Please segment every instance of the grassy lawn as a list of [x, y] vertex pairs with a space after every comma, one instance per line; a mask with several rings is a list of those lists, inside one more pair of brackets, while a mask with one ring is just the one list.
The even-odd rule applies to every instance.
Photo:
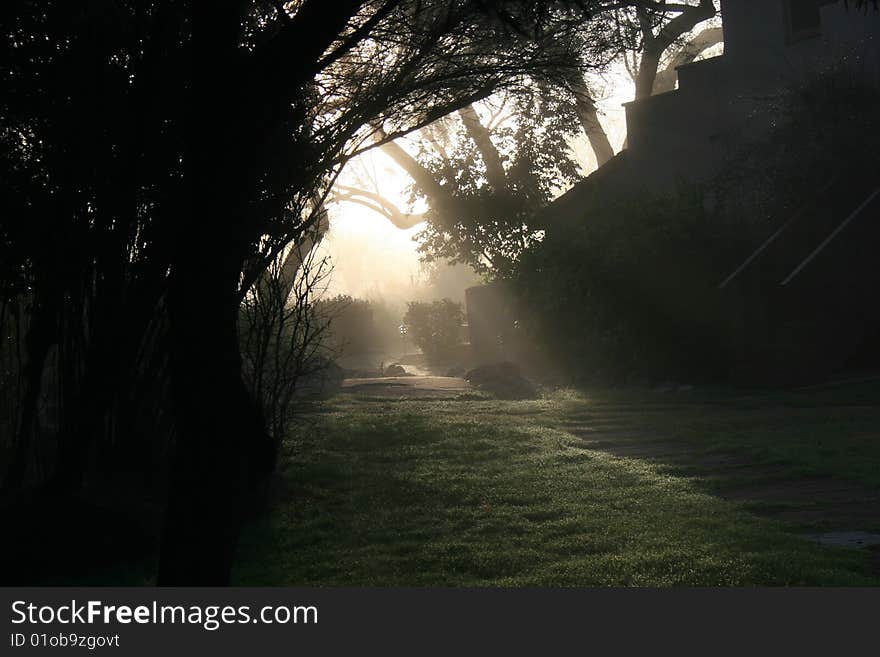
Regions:
[[660, 464], [593, 451], [568, 429], [579, 424], [638, 427], [673, 435], [704, 452], [734, 450], [760, 461], [785, 464], [794, 477], [822, 472], [875, 487], [880, 485], [878, 415], [870, 406], [844, 408], [835, 396], [786, 394], [732, 397], [727, 393], [680, 396], [586, 395], [558, 393], [544, 400], [515, 402], [483, 400], [361, 400], [345, 396], [316, 405], [297, 426], [286, 446], [282, 479], [273, 511], [249, 523], [240, 546], [234, 582], [251, 585], [450, 585], [454, 586], [599, 585], [877, 585], [867, 552], [820, 546], [795, 535], [787, 524], [751, 515], [746, 506], [715, 497], [703, 482]]
[[857, 482], [869, 487], [880, 488], [880, 383], [872, 383], [791, 391], [753, 392], [747, 393], [722, 390], [675, 395], [650, 393], [603, 393], [586, 403], [576, 399], [563, 404], [564, 409], [559, 415], [564, 423], [598, 421], [656, 433], [659, 439], [671, 438], [689, 443], [695, 452], [704, 454], [734, 452], [746, 455], [752, 462], [783, 466], [794, 476], [830, 476]]

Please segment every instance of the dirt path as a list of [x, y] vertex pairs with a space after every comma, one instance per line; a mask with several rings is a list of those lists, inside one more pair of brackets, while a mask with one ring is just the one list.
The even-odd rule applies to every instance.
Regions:
[[471, 392], [474, 390], [466, 380], [456, 377], [424, 376], [402, 376], [396, 377], [356, 378], [345, 379], [342, 384], [342, 391], [369, 397], [443, 398], [452, 398], [460, 394]]

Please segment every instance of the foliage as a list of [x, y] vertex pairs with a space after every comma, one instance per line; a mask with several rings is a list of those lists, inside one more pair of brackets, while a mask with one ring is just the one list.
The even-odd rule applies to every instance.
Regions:
[[504, 165], [506, 186], [502, 189], [491, 188], [486, 177], [486, 169], [476, 143], [468, 137], [465, 127], [460, 124], [451, 143], [453, 149], [442, 153], [424, 143], [418, 159], [455, 200], [449, 207], [433, 207], [427, 214], [427, 226], [418, 236], [420, 252], [424, 260], [445, 259], [454, 263], [466, 263], [480, 273], [501, 277], [508, 276], [522, 252], [541, 239], [541, 227], [533, 224], [533, 212], [546, 205], [560, 190], [579, 179], [580, 174], [567, 141], [580, 130], [572, 105], [558, 88], [535, 83], [518, 90], [500, 111], [510, 113], [507, 121], [492, 131], [492, 139]]
[[462, 305], [447, 298], [439, 301], [429, 302], [409, 302], [403, 321], [413, 342], [420, 348], [429, 360], [437, 361], [449, 357], [461, 342], [460, 334], [464, 316]]
[[736, 258], [738, 239], [714, 226], [704, 210], [700, 189], [684, 187], [674, 194], [631, 193], [627, 198], [603, 199], [603, 204], [578, 223], [558, 227], [540, 245], [527, 252], [518, 269], [516, 283], [530, 312], [525, 315], [526, 328], [557, 355], [570, 373], [580, 378], [637, 374], [670, 378], [683, 375], [711, 374], [728, 346], [713, 331], [722, 314], [712, 290]]
[[395, 314], [393, 308], [381, 301], [356, 298], [349, 295], [338, 295], [330, 298], [318, 300], [316, 306], [320, 313], [332, 317], [327, 328], [327, 340], [333, 351], [341, 356], [353, 355], [394, 350], [400, 347], [399, 324], [399, 312]]

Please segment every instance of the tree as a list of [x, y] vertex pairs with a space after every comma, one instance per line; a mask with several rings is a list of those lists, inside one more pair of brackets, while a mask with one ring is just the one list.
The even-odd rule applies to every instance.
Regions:
[[[268, 20], [274, 31], [258, 30], [241, 38], [241, 4], [230, 1], [208, 12], [192, 11], [191, 76], [194, 87], [187, 115], [189, 164], [186, 174], [192, 201], [175, 245], [168, 290], [179, 458], [163, 546], [160, 581], [218, 581], [228, 576], [241, 510], [241, 492], [249, 479], [248, 460], [240, 458], [263, 427], [240, 380], [240, 359], [234, 331], [240, 273], [264, 235], [291, 236], [283, 215], [292, 198], [311, 197], [317, 187], [327, 188], [339, 166], [355, 154], [372, 132], [368, 126], [383, 125], [390, 135], [398, 135], [458, 108], [529, 69], [543, 65], [540, 48], [512, 50], [486, 49], [479, 4], [470, 2], [351, 1], [335, 3], [331, 12], [314, 0], [278, 9], [272, 6], [250, 14], [251, 26]], [[190, 256], [199, 249], [215, 254], [209, 269]], [[194, 327], [206, 323], [217, 328], [208, 339]]]
[[[239, 305], [269, 265], [320, 222], [328, 190], [345, 162], [374, 144], [380, 127], [388, 141], [480, 99], [532, 72], [554, 66], [540, 39], [526, 44], [499, 27], [480, 1], [340, 0], [331, 7], [318, 0], [282, 3], [247, 0], [204, 3], [179, 1], [67, 3], [14, 0], [3, 5], [6, 53], [1, 135], [4, 173], [3, 272], [4, 302], [26, 310], [29, 337], [24, 405], [32, 408], [50, 349], [59, 349], [60, 423], [55, 487], [63, 491], [78, 488], [88, 474], [91, 452], [108, 442], [106, 431], [125, 438], [127, 418], [144, 417], [137, 394], [138, 386], [158, 373], [170, 378], [174, 462], [158, 577], [162, 584], [222, 583], [227, 580], [247, 489], [264, 474], [272, 447], [260, 409], [242, 381], [238, 327]], [[24, 408], [14, 444], [26, 473], [34, 413]], [[564, 3], [540, 3], [534, 11], [549, 12]]]
[[699, 0], [697, 4], [655, 2], [639, 1], [632, 3], [640, 35], [641, 43], [635, 78], [635, 100], [647, 97], [655, 93], [655, 83], [662, 57], [669, 48], [700, 23], [714, 17], [717, 12], [714, 0]]
[[[634, 100], [673, 90], [677, 79], [677, 67], [689, 63], [724, 39], [722, 28], [709, 24], [718, 14], [715, 0], [689, 0], [677, 3], [657, 2], [650, 0], [631, 0], [605, 5], [601, 16], [604, 27], [612, 36], [605, 41], [589, 40], [584, 52], [593, 58], [600, 54], [623, 63], [634, 84]], [[569, 85], [577, 100], [579, 113], [599, 168], [615, 155], [600, 121], [589, 84], [574, 76]], [[693, 31], [701, 25], [705, 27], [698, 32]], [[596, 53], [597, 45], [605, 50]]]
[[466, 264], [478, 272], [493, 276], [506, 276], [521, 251], [540, 238], [540, 228], [529, 224], [530, 216], [563, 188], [581, 177], [568, 144], [570, 139], [580, 130], [577, 113], [564, 88], [533, 79], [479, 103], [471, 103], [452, 116], [442, 118], [421, 130], [416, 154], [389, 140], [380, 148], [412, 179], [411, 200], [424, 199], [430, 209], [423, 213], [408, 212], [375, 190], [364, 189], [368, 184], [361, 179], [360, 186], [338, 185], [335, 200], [359, 203], [387, 217], [398, 228], [409, 228], [425, 220], [426, 226], [419, 236], [421, 253], [427, 262], [437, 259]]
[[[471, 126], [462, 121], [455, 143], [444, 157], [424, 148], [419, 159], [455, 200], [443, 206], [431, 203], [426, 228], [420, 235], [420, 251], [427, 262], [439, 257], [452, 262], [464, 262], [478, 272], [495, 277], [507, 277], [523, 251], [541, 237], [541, 227], [533, 222], [534, 212], [548, 203], [559, 190], [579, 179], [580, 175], [567, 141], [579, 130], [576, 115], [566, 96], [560, 94], [558, 88], [535, 85], [508, 98], [510, 113], [508, 119], [483, 124], [474, 109], [470, 115]], [[491, 174], [488, 162], [496, 162]]]

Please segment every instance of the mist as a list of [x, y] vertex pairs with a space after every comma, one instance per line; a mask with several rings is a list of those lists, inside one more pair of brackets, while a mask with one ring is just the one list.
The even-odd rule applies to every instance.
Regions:
[[424, 224], [402, 231], [379, 215], [367, 209], [352, 205], [342, 205], [330, 210], [330, 229], [319, 247], [320, 255], [330, 257], [333, 269], [326, 296], [345, 295], [387, 305], [402, 316], [408, 301], [428, 301], [446, 298], [463, 303], [465, 288], [481, 283], [479, 277], [466, 265], [452, 265], [437, 261], [430, 263], [421, 262], [417, 250], [417, 236]]

